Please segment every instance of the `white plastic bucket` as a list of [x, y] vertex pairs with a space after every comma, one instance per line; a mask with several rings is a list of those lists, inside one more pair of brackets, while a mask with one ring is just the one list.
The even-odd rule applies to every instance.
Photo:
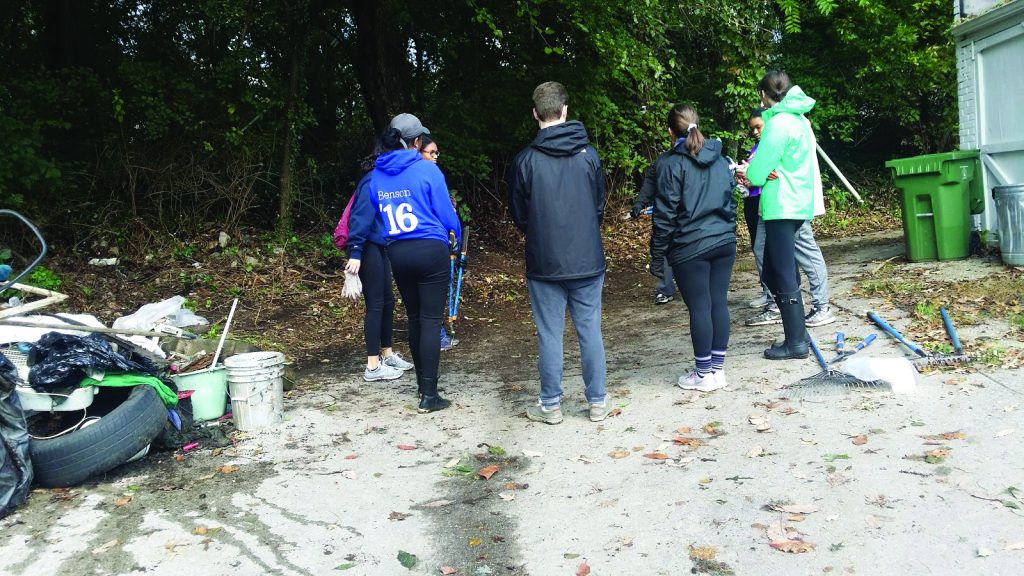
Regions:
[[281, 352], [255, 352], [235, 355], [225, 359], [224, 364], [228, 370], [227, 381], [235, 424], [239, 430], [247, 431], [274, 426], [283, 421], [283, 390], [284, 356]]

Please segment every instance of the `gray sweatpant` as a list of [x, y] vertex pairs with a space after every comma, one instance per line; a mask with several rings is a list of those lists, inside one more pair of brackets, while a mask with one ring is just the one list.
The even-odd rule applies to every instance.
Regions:
[[[795, 239], [795, 246], [796, 264], [807, 278], [813, 306], [819, 308], [829, 305], [828, 276], [826, 265], [821, 251], [815, 240], [809, 219], [798, 229]], [[764, 219], [759, 219], [755, 242], [753, 249], [759, 277], [761, 277], [764, 253], [765, 237]], [[762, 287], [772, 303], [771, 293], [762, 280]]]

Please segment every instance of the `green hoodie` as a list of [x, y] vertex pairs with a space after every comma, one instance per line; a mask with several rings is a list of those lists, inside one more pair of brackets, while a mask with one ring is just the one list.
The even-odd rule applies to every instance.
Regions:
[[[757, 151], [747, 169], [746, 176], [754, 186], [763, 186], [761, 194], [761, 217], [766, 220], [788, 219], [799, 220], [811, 220], [815, 215], [815, 183], [818, 172], [815, 139], [809, 123], [802, 115], [814, 108], [815, 100], [807, 96], [799, 86], [793, 86], [781, 102], [766, 110], [762, 114], [765, 125]], [[779, 177], [768, 182], [767, 177], [774, 169]]]

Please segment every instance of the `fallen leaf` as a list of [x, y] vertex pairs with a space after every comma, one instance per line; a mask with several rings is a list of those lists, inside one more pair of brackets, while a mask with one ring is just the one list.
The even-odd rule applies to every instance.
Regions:
[[217, 468], [217, 472], [224, 474], [229, 474], [239, 471], [240, 467], [236, 465], [225, 464]]
[[509, 482], [504, 485], [505, 490], [524, 490], [528, 488], [530, 484]]
[[337, 570], [342, 571], [348, 570], [354, 568], [357, 564], [350, 562], [342, 564], [340, 564], [333, 569]]
[[421, 507], [428, 508], [438, 508], [443, 507], [454, 503], [450, 500], [437, 500], [425, 504]]
[[931, 450], [925, 453], [925, 461], [930, 464], [940, 464], [949, 456], [950, 450], [944, 448], [942, 449], [937, 449]]
[[487, 480], [488, 480], [496, 473], [500, 470], [500, 466], [496, 464], [493, 464], [480, 469], [475, 474]]
[[687, 434], [691, 432], [691, 428], [689, 427], [682, 427], [675, 430], [675, 432], [679, 434]]
[[609, 417], [614, 417], [618, 416], [622, 414], [622, 412], [621, 408], [614, 408], [606, 415]]
[[543, 456], [543, 453], [541, 452], [529, 450], [523, 450], [522, 452], [524, 456], [531, 457], [539, 458]]
[[785, 505], [769, 504], [770, 509], [791, 514], [808, 514], [813, 513], [819, 510], [818, 506], [811, 504], [805, 504]]
[[868, 437], [865, 435], [859, 435], [852, 438], [852, 444], [857, 445], [865, 445], [868, 441]]
[[514, 494], [510, 492], [501, 492], [497, 495], [503, 500], [506, 501], [511, 501], [515, 499], [515, 494]]
[[400, 444], [396, 447], [400, 450], [406, 451], [415, 450], [417, 449], [417, 446], [412, 445], [408, 445]]
[[940, 435], [946, 440], [962, 439], [966, 438], [966, 434], [959, 432], [948, 432]]
[[397, 511], [393, 511], [389, 514], [388, 519], [392, 521], [402, 521], [411, 516], [411, 514], [407, 513], [402, 513]]
[[444, 465], [443, 468], [449, 469], [454, 467], [458, 465], [461, 460], [460, 456], [459, 457], [453, 458]]
[[398, 550], [398, 562], [402, 567], [407, 569], [411, 571], [416, 564], [416, 562], [420, 559], [416, 558], [416, 554], [412, 554], [404, 550]]
[[717, 548], [710, 546], [703, 546], [697, 547], [690, 544], [689, 551], [689, 557], [693, 560], [700, 560], [709, 561], [714, 559], [717, 553]]
[[585, 559], [577, 568], [576, 572], [576, 576], [589, 576], [591, 572], [590, 568]]
[[483, 541], [479, 538], [470, 538], [468, 541], [468, 545], [471, 547], [476, 547], [481, 545]]
[[223, 449], [221, 448], [214, 448], [211, 452], [211, 456], [216, 457], [220, 455], [223, 451]]
[[669, 458], [667, 454], [658, 452], [651, 453], [645, 454], [644, 453], [643, 457], [655, 460], [665, 460]]
[[179, 544], [176, 540], [172, 539], [167, 541], [164, 545], [165, 549], [173, 553], [175, 549]]
[[449, 566], [442, 566], [440, 569], [441, 574], [446, 576], [456, 574], [458, 570], [454, 568]]
[[580, 555], [576, 553], [566, 553], [562, 556], [566, 559], [575, 559], [579, 557]]
[[117, 499], [114, 503], [116, 507], [123, 507], [129, 503], [133, 500], [133, 496], [127, 495]]
[[755, 446], [746, 453], [746, 457], [751, 458], [762, 456], [765, 453], [763, 448], [759, 446]]
[[771, 425], [767, 421], [756, 426], [755, 430], [760, 433], [772, 431]]
[[193, 534], [198, 535], [206, 535], [209, 531], [209, 529], [205, 526], [198, 526], [193, 530]]
[[995, 438], [1003, 437], [1013, 433], [1016, 429], [1005, 429], [995, 434]]
[[705, 477], [698, 480], [698, 483], [702, 485], [706, 485], [712, 483], [713, 479], [709, 477]]
[[353, 460], [357, 458], [358, 458], [358, 454], [354, 453], [352, 453], [344, 457], [345, 460]]
[[700, 440], [692, 437], [677, 436], [672, 439], [674, 444], [687, 446], [691, 448], [698, 448], [701, 444]]
[[417, 564], [418, 558], [414, 555], [404, 551], [400, 550], [398, 551], [397, 558], [401, 565], [407, 569], [411, 569]]
[[848, 460], [849, 456], [846, 454], [824, 454], [823, 459], [827, 462], [833, 462], [836, 460]]
[[185, 460], [185, 456], [182, 454], [176, 454], [174, 457], [175, 461], [180, 462], [184, 461]]
[[804, 553], [815, 549], [816, 545], [812, 543], [798, 540], [785, 540], [783, 541], [771, 542], [770, 546], [777, 550], [788, 553]]
[[120, 544], [120, 540], [115, 538], [115, 539], [109, 541], [92, 550], [92, 555], [97, 555], [102, 554], [106, 552], [119, 544]]
[[984, 557], [991, 556], [994, 552], [993, 550], [982, 547], [977, 548], [977, 557]]
[[621, 459], [629, 456], [631, 452], [622, 449], [618, 449], [613, 451], [608, 454], [611, 458], [616, 459]]
[[721, 422], [714, 422], [706, 424], [703, 428], [703, 431], [707, 434], [711, 436], [716, 436], [724, 434], [718, 427], [721, 426]]
[[1004, 550], [1008, 551], [1013, 550], [1024, 550], [1024, 541], [1018, 541], [1020, 542], [1011, 543], [1004, 547]]
[[805, 516], [801, 514], [796, 514], [788, 517], [789, 522], [790, 521], [797, 522], [801, 522], [805, 520], [806, 516]]

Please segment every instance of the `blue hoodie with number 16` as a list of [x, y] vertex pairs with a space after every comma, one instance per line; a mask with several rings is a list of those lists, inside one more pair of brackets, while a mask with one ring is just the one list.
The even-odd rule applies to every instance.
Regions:
[[455, 231], [456, 239], [461, 243], [461, 226], [450, 199], [448, 190], [443, 174], [434, 163], [424, 160], [416, 149], [392, 151], [377, 158], [367, 192], [383, 224], [382, 235], [387, 242], [415, 239], [434, 239], [448, 243], [450, 231]]

